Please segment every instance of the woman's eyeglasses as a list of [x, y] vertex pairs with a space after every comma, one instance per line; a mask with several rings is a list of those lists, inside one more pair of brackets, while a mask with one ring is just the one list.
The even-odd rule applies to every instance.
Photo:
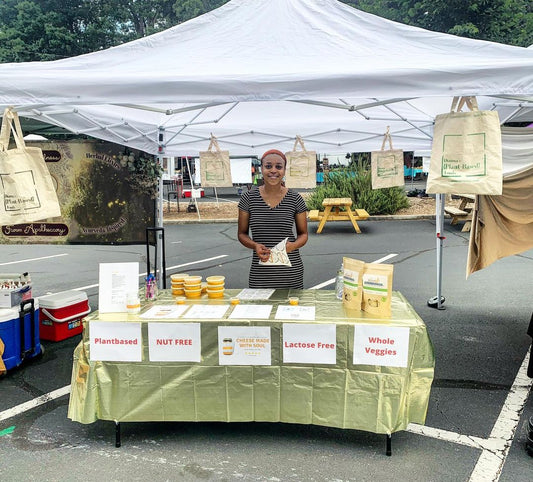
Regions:
[[264, 168], [268, 170], [275, 168], [278, 170], [283, 170], [285, 166], [282, 164], [275, 164], [267, 163], [263, 165]]

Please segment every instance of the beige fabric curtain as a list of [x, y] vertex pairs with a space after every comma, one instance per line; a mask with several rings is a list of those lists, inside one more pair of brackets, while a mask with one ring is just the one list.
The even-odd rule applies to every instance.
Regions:
[[533, 247], [533, 165], [504, 178], [502, 195], [494, 196], [477, 196], [475, 209], [473, 214], [466, 273], [467, 277], [471, 274], [488, 266], [498, 259], [523, 252]]

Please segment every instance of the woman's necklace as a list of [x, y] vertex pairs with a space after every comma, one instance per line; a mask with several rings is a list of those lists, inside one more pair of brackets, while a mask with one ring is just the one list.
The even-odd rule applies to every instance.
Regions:
[[286, 192], [285, 188], [281, 185], [279, 191], [273, 193], [268, 191], [261, 185], [260, 192], [263, 199], [268, 206], [272, 209], [278, 206], [282, 200]]

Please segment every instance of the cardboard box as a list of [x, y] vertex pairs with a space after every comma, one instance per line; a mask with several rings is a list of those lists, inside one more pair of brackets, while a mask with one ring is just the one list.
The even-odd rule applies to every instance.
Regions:
[[40, 314], [39, 318], [40, 330], [40, 338], [52, 341], [59, 341], [80, 334], [83, 330], [82, 320], [91, 310], [88, 304], [87, 294], [82, 291], [70, 290], [40, 297], [39, 296]]
[[0, 308], [10, 308], [19, 306], [22, 300], [31, 298], [31, 285], [27, 285], [22, 287], [11, 289], [4, 288], [0, 289]]

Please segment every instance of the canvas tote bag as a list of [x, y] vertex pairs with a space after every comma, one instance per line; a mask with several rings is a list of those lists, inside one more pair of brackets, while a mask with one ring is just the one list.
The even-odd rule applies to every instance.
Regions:
[[[285, 153], [287, 160], [285, 179], [286, 186], [292, 188], [312, 188], [316, 187], [316, 151], [307, 151], [305, 147], [303, 139], [297, 134], [293, 150]], [[302, 150], [297, 150], [298, 144]]]
[[[502, 150], [501, 131], [499, 117], [497, 111], [479, 111], [476, 97], [454, 97], [450, 113], [438, 115], [435, 120], [434, 133], [426, 193], [459, 194], [502, 195]], [[470, 111], [460, 112], [465, 105]]]
[[[26, 147], [17, 113], [8, 107], [4, 112], [0, 134], [0, 225], [8, 225], [34, 222], [61, 216], [58, 200], [51, 175], [46, 165], [41, 149], [36, 147]], [[11, 133], [15, 140], [16, 147], [9, 150], [9, 145]]]
[[231, 175], [231, 166], [230, 162], [229, 151], [222, 151], [215, 136], [211, 135], [210, 143], [207, 151], [200, 151], [200, 165], [201, 187], [233, 187]]
[[[398, 149], [393, 149], [392, 140], [388, 126], [387, 131], [384, 135], [381, 150], [371, 152], [371, 169], [372, 189], [388, 188], [398, 186], [404, 186], [403, 151]], [[385, 145], [388, 140], [389, 145], [389, 149], [385, 151]]]

